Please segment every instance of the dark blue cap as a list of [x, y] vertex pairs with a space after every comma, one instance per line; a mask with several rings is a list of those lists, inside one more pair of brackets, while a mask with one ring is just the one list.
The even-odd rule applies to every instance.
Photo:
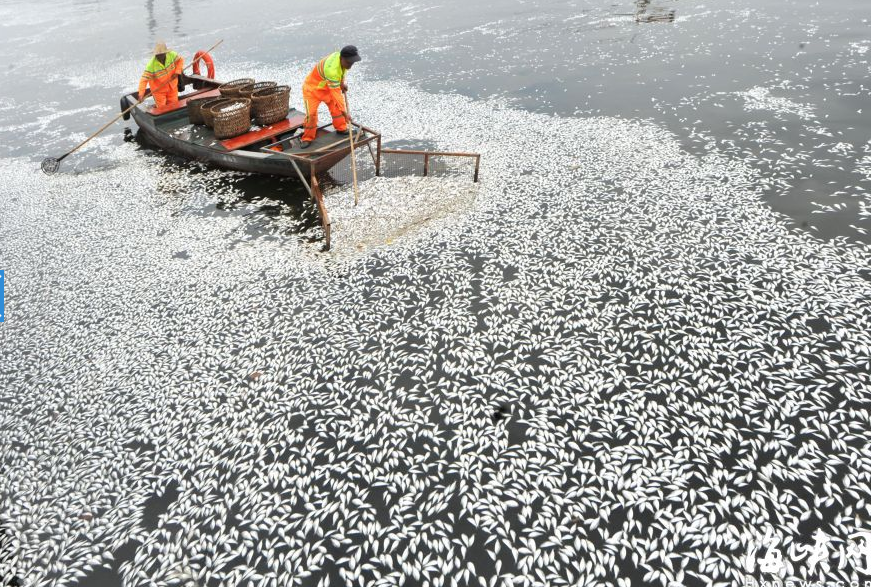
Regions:
[[358, 49], [353, 45], [348, 45], [341, 49], [340, 54], [341, 57], [353, 63], [361, 61], [361, 57], [359, 56]]

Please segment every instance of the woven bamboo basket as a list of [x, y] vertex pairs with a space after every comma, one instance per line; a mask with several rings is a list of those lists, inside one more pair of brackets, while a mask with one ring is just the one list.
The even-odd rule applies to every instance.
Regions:
[[218, 88], [222, 97], [231, 98], [240, 97], [240, 93], [246, 86], [253, 85], [255, 81], [249, 78], [241, 78], [224, 83]]
[[221, 140], [236, 137], [248, 131], [251, 126], [251, 100], [244, 98], [236, 98], [227, 100], [210, 108], [214, 122], [214, 133], [216, 138]]
[[276, 86], [277, 82], [266, 81], [264, 82], [256, 82], [251, 84], [241, 85], [229, 90], [227, 97], [235, 97], [251, 99], [253, 93], [256, 91]]
[[202, 102], [200, 106], [200, 111], [203, 119], [203, 123], [210, 128], [212, 128], [214, 123], [213, 119], [213, 115], [211, 111], [211, 107], [230, 100], [226, 98], [212, 98]]
[[256, 91], [252, 96], [253, 110], [255, 121], [258, 125], [263, 126], [276, 123], [287, 117], [289, 110], [289, 103], [290, 87], [285, 85], [277, 86], [275, 86]]
[[276, 87], [278, 82], [270, 81], [261, 81], [255, 83], [253, 88], [254, 92], [264, 89]]
[[255, 84], [251, 83], [243, 86], [239, 86], [235, 91], [234, 89], [235, 97], [244, 98], [250, 99], [254, 91]]
[[188, 100], [186, 105], [188, 117], [189, 117], [191, 124], [198, 124], [200, 125], [204, 124], [203, 115], [201, 109], [202, 105], [206, 102], [215, 98], [211, 97], [202, 97], [196, 98], [196, 97]]
[[247, 98], [251, 98], [253, 93], [256, 91], [276, 86], [278, 82], [267, 81], [262, 82], [258, 82], [251, 84], [240, 86], [236, 92], [238, 97]]

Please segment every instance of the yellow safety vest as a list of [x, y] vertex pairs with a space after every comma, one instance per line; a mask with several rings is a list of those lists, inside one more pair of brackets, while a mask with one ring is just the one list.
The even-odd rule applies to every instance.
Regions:
[[178, 54], [174, 51], [170, 51], [165, 54], [165, 64], [158, 61], [156, 57], [153, 57], [146, 67], [142, 77], [146, 81], [151, 82], [152, 89], [156, 86], [153, 82], [158, 81], [174, 73], [177, 67], [177, 62], [180, 58]]
[[331, 89], [339, 89], [347, 71], [341, 65], [340, 52], [336, 51], [319, 61], [314, 70], [320, 78], [317, 87], [322, 88], [327, 87]]

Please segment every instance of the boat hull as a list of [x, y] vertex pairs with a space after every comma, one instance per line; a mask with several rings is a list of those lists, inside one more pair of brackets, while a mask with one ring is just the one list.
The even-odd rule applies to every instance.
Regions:
[[[298, 173], [289, 158], [278, 154], [273, 155], [254, 151], [228, 151], [219, 146], [214, 147], [206, 146], [177, 137], [158, 126], [157, 121], [172, 114], [155, 117], [140, 106], [133, 109], [131, 114], [145, 140], [156, 147], [184, 158], [230, 170], [289, 177], [298, 177]], [[311, 175], [311, 166], [307, 161], [297, 160], [296, 163], [305, 178]], [[135, 103], [130, 96], [126, 96], [128, 106]], [[187, 117], [186, 112], [182, 111], [177, 115]]]

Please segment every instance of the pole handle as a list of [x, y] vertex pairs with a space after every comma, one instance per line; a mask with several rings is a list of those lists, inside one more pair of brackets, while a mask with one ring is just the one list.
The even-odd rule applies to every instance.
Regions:
[[[354, 201], [355, 207], [358, 203], [358, 196], [359, 198], [358, 190], [356, 166], [356, 156], [354, 145], [354, 131], [353, 124], [349, 122], [349, 127], [348, 132], [351, 150], [350, 152], [352, 169], [354, 188]], [[348, 102], [347, 92], [344, 92], [345, 102], [345, 109], [349, 119], [351, 118], [349, 100]]]

